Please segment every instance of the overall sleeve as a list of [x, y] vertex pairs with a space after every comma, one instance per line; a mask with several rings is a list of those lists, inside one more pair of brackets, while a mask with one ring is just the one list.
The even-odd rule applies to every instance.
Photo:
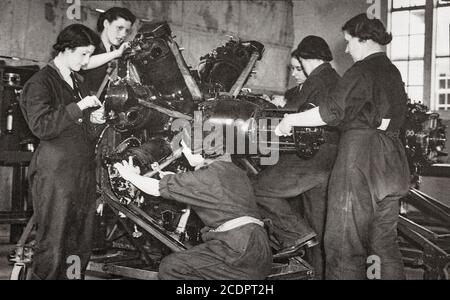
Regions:
[[358, 68], [351, 68], [340, 81], [334, 91], [327, 97], [320, 100], [320, 114], [324, 122], [331, 126], [340, 126], [343, 122], [347, 122], [353, 120], [364, 109], [372, 105], [370, 96], [371, 82], [363, 71]]
[[296, 87], [290, 89], [286, 91], [284, 96], [286, 101], [285, 109], [291, 109], [293, 110], [298, 109], [299, 105], [298, 105], [300, 94], [300, 86], [296, 86]]
[[[408, 102], [408, 98], [406, 94], [404, 84], [401, 77], [400, 72], [393, 66], [392, 72], [393, 74], [391, 79], [387, 83], [387, 87], [383, 89], [381, 87], [380, 89], [382, 93], [383, 107], [385, 107], [385, 111], [384, 118], [388, 119], [392, 119], [399, 118], [399, 116], [404, 116], [406, 113], [407, 107], [405, 104]], [[385, 91], [391, 91], [390, 95]]]
[[317, 105], [319, 100], [321, 96], [325, 96], [326, 94], [322, 86], [318, 82], [317, 80], [306, 80], [301, 89], [301, 90], [297, 87], [286, 92], [287, 104], [285, 108], [296, 110], [300, 110], [305, 104], [310, 103]]
[[303, 105], [309, 103], [313, 104], [317, 106], [320, 104], [320, 101], [328, 96], [328, 92], [327, 87], [324, 86], [324, 83], [317, 79], [314, 79], [316, 80], [310, 82], [306, 87], [305, 92], [305, 98], [304, 103], [301, 104]]
[[[83, 126], [86, 134], [91, 142], [95, 142], [100, 136], [103, 131], [107, 125], [105, 124], [95, 124], [91, 122], [91, 114], [99, 108], [88, 108], [82, 112], [84, 123], [83, 121]], [[89, 90], [90, 84], [91, 82], [81, 75], [81, 71], [78, 73], [76, 73], [77, 85], [83, 98], [91, 94]]]
[[88, 136], [91, 141], [96, 141], [100, 136], [104, 129], [106, 128], [107, 124], [95, 124], [90, 121], [90, 116], [93, 111], [95, 111], [95, 109], [88, 109], [84, 111], [83, 112], [83, 116], [85, 127], [86, 132]]
[[215, 209], [217, 208], [217, 198], [219, 193], [214, 189], [217, 184], [213, 184], [210, 180], [208, 173], [209, 173], [207, 169], [203, 169], [193, 172], [188, 172], [175, 175], [169, 175], [164, 177], [160, 182], [160, 193], [162, 197], [168, 199], [202, 208]]
[[26, 120], [27, 119], [30, 129], [35, 136], [42, 140], [50, 140], [59, 136], [62, 132], [78, 123], [82, 117], [82, 113], [76, 103], [71, 103], [67, 105], [63, 105], [53, 106], [49, 90], [49, 88], [40, 82], [34, 81], [26, 85], [23, 92], [22, 101], [22, 106]]

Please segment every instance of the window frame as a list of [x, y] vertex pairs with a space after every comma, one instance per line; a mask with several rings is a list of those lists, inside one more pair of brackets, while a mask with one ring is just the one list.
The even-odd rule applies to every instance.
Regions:
[[[432, 88], [431, 92], [432, 96], [432, 104], [434, 104], [433, 110], [441, 114], [444, 113], [450, 117], [450, 107], [449, 100], [446, 101], [446, 104], [442, 105], [441, 106], [439, 102], [440, 100], [438, 91], [440, 90], [439, 86], [440, 84], [440, 80], [437, 76], [436, 65], [436, 61], [439, 59], [450, 59], [450, 53], [447, 55], [437, 55], [435, 50], [437, 42], [437, 18], [438, 8], [446, 7], [450, 7], [450, 3], [440, 3], [436, 0], [433, 11], [433, 18], [434, 16], [433, 25], [433, 45], [432, 68], [432, 80], [431, 84]], [[442, 107], [446, 107], [448, 110], [438, 110]], [[446, 98], [450, 100], [450, 95], [447, 94]], [[449, 89], [448, 85], [446, 90]], [[450, 79], [450, 73], [448, 77]], [[448, 81], [447, 77], [445, 80]]]
[[[437, 59], [444, 58], [450, 59], [450, 55], [441, 56], [436, 56], [437, 26], [437, 16], [438, 8], [445, 7], [450, 7], [450, 2], [446, 3], [442, 3], [437, 0], [426, 0], [425, 5], [411, 6], [409, 7], [393, 8], [393, 0], [389, 0], [388, 3], [388, 26], [392, 32], [392, 12], [409, 11], [425, 9], [425, 50], [423, 59], [424, 63], [423, 76], [423, 93], [422, 100], [424, 104], [428, 106], [431, 110], [446, 114], [450, 117], [450, 110], [444, 111], [439, 111], [439, 96], [438, 94], [439, 80], [436, 73], [436, 63]], [[387, 49], [387, 53], [391, 58], [392, 48], [390, 44]], [[409, 58], [404, 60], [400, 59], [392, 60], [395, 61], [413, 61], [413, 58]]]
[[[407, 58], [393, 59], [392, 56], [392, 43], [388, 46], [388, 50], [389, 56], [393, 62], [408, 62], [408, 68], [407, 73], [408, 78], [402, 78], [405, 82], [405, 88], [408, 92], [408, 87], [422, 87], [423, 91], [421, 99], [411, 99], [414, 100], [420, 100], [424, 101], [425, 97], [424, 98], [426, 88], [425, 87], [425, 70], [426, 52], [427, 28], [426, 24], [427, 10], [426, 11], [427, 5], [419, 5], [397, 8], [393, 8], [393, 1], [395, 0], [390, 0], [388, 10], [388, 22], [391, 33], [392, 31], [392, 23], [393, 13], [400, 12], [409, 11], [407, 12], [423, 10], [425, 14], [425, 22], [424, 45], [424, 54], [422, 58], [414, 57], [409, 57], [409, 53]], [[409, 74], [410, 70], [409, 67], [409, 63], [416, 61], [423, 61], [424, 67], [423, 80], [421, 85], [413, 84], [409, 84]], [[408, 38], [414, 35], [408, 32]]]

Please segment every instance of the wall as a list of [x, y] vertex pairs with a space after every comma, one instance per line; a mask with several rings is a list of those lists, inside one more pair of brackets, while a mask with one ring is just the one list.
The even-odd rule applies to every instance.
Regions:
[[[291, 50], [306, 36], [312, 34], [324, 37], [329, 43], [335, 56], [334, 65], [342, 75], [352, 64], [350, 57], [344, 53], [345, 47], [340, 28], [348, 19], [359, 13], [366, 12], [372, 0], [288, 0], [284, 1], [270, 0], [252, 0], [240, 1], [236, 0], [196, 1], [94, 1], [80, 0], [82, 5], [80, 22], [94, 28], [99, 14], [95, 9], [106, 9], [113, 6], [126, 6], [140, 18], [151, 20], [168, 20], [181, 47], [185, 48], [184, 55], [188, 63], [196, 68], [200, 57], [223, 43], [228, 39], [227, 35], [260, 41], [265, 44], [266, 50], [263, 60], [258, 64], [256, 76], [249, 83], [250, 87], [258, 90], [282, 93], [289, 84], [288, 65]], [[23, 57], [39, 61], [42, 66], [49, 60], [51, 47], [57, 35], [65, 26], [74, 22], [67, 17], [66, 12], [70, 5], [66, 0], [1, 0], [0, 5], [0, 55]], [[376, 0], [381, 2], [381, 11], [385, 24], [387, 17], [387, 0]]]
[[[353, 63], [349, 55], [345, 54], [346, 47], [341, 30], [346, 21], [360, 13], [365, 13], [372, 5], [370, 0], [320, 0], [316, 1], [304, 0], [293, 0], [294, 12], [293, 10], [295, 29], [295, 38], [294, 45], [297, 46], [300, 41], [305, 37], [309, 35], [317, 35], [323, 37], [329, 44], [335, 59], [333, 63], [339, 73], [342, 75]], [[387, 14], [387, 0], [378, 0], [380, 3], [382, 19], [386, 26]]]
[[[101, 9], [105, 10], [113, 6], [120, 6], [127, 7], [141, 19], [156, 20], [165, 20], [169, 22], [180, 46], [185, 48], [184, 55], [188, 64], [196, 68], [199, 62], [199, 58], [225, 42], [229, 39], [229, 35], [246, 39], [252, 39], [262, 42], [266, 47], [264, 58], [257, 66], [257, 74], [249, 83], [249, 87], [256, 89], [278, 92], [284, 91], [287, 84], [286, 67], [294, 40], [292, 6], [292, 1], [258, 0], [239, 1], [235, 0], [227, 1], [93, 1], [81, 0], [81, 19], [78, 21], [94, 29], [99, 13], [94, 9]], [[0, 5], [0, 55], [23, 57], [39, 61], [42, 65], [49, 60], [51, 47], [62, 28], [69, 24], [76, 22], [69, 20], [66, 13], [70, 5], [64, 0], [1, 0]]]

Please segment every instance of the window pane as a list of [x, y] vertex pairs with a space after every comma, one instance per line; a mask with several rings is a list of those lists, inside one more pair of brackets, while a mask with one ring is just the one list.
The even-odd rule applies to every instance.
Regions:
[[412, 86], [408, 87], [408, 95], [411, 100], [412, 103], [422, 102], [423, 104], [423, 86]]
[[394, 36], [401, 35], [405, 35], [409, 34], [409, 11], [401, 11], [399, 12], [393, 12], [392, 15], [392, 33]]
[[426, 3], [425, 4], [426, 0], [410, 0], [410, 6], [424, 6]]
[[416, 10], [410, 12], [410, 22], [409, 20], [410, 29], [409, 27], [410, 34], [425, 34], [425, 10]]
[[393, 8], [398, 8], [416, 6], [421, 6], [425, 5], [425, 1], [427, 0], [393, 0]]
[[410, 61], [409, 64], [408, 81], [408, 85], [423, 85], [424, 83], [424, 65], [423, 61]]
[[437, 18], [436, 53], [437, 56], [445, 56], [450, 55], [450, 7], [438, 7]]
[[391, 49], [391, 58], [394, 60], [403, 59], [407, 59], [408, 57], [408, 48], [409, 40], [408, 36], [394, 36], [393, 39]]
[[425, 35], [413, 35], [415, 36], [410, 36], [410, 41], [409, 45], [410, 45], [409, 53], [409, 57], [412, 58], [422, 58], [424, 57], [425, 45]]
[[449, 93], [448, 89], [450, 89], [448, 82], [450, 79], [450, 58], [436, 58], [436, 83], [434, 86], [434, 93], [437, 97], [438, 101], [438, 107], [441, 108], [439, 105], [445, 106], [445, 105], [449, 104], [450, 98], [447, 94]]
[[443, 80], [450, 79], [450, 58], [439, 58], [437, 59], [436, 60], [436, 76], [437, 80]]
[[393, 8], [397, 8], [408, 7], [410, 2], [409, 0], [393, 0]]
[[407, 62], [397, 61], [393, 61], [393, 63], [399, 70], [401, 74], [403, 82], [406, 83], [407, 83], [408, 77], [408, 64]]

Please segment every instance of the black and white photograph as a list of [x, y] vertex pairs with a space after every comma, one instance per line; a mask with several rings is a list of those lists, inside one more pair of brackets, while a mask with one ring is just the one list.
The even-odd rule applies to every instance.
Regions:
[[281, 296], [283, 282], [310, 281], [450, 281], [450, 138], [447, 134], [450, 123], [450, 0], [120, 0], [102, 1], [80, 0], [0, 0], [0, 281], [163, 281], [172, 283], [164, 289], [168, 296]]

